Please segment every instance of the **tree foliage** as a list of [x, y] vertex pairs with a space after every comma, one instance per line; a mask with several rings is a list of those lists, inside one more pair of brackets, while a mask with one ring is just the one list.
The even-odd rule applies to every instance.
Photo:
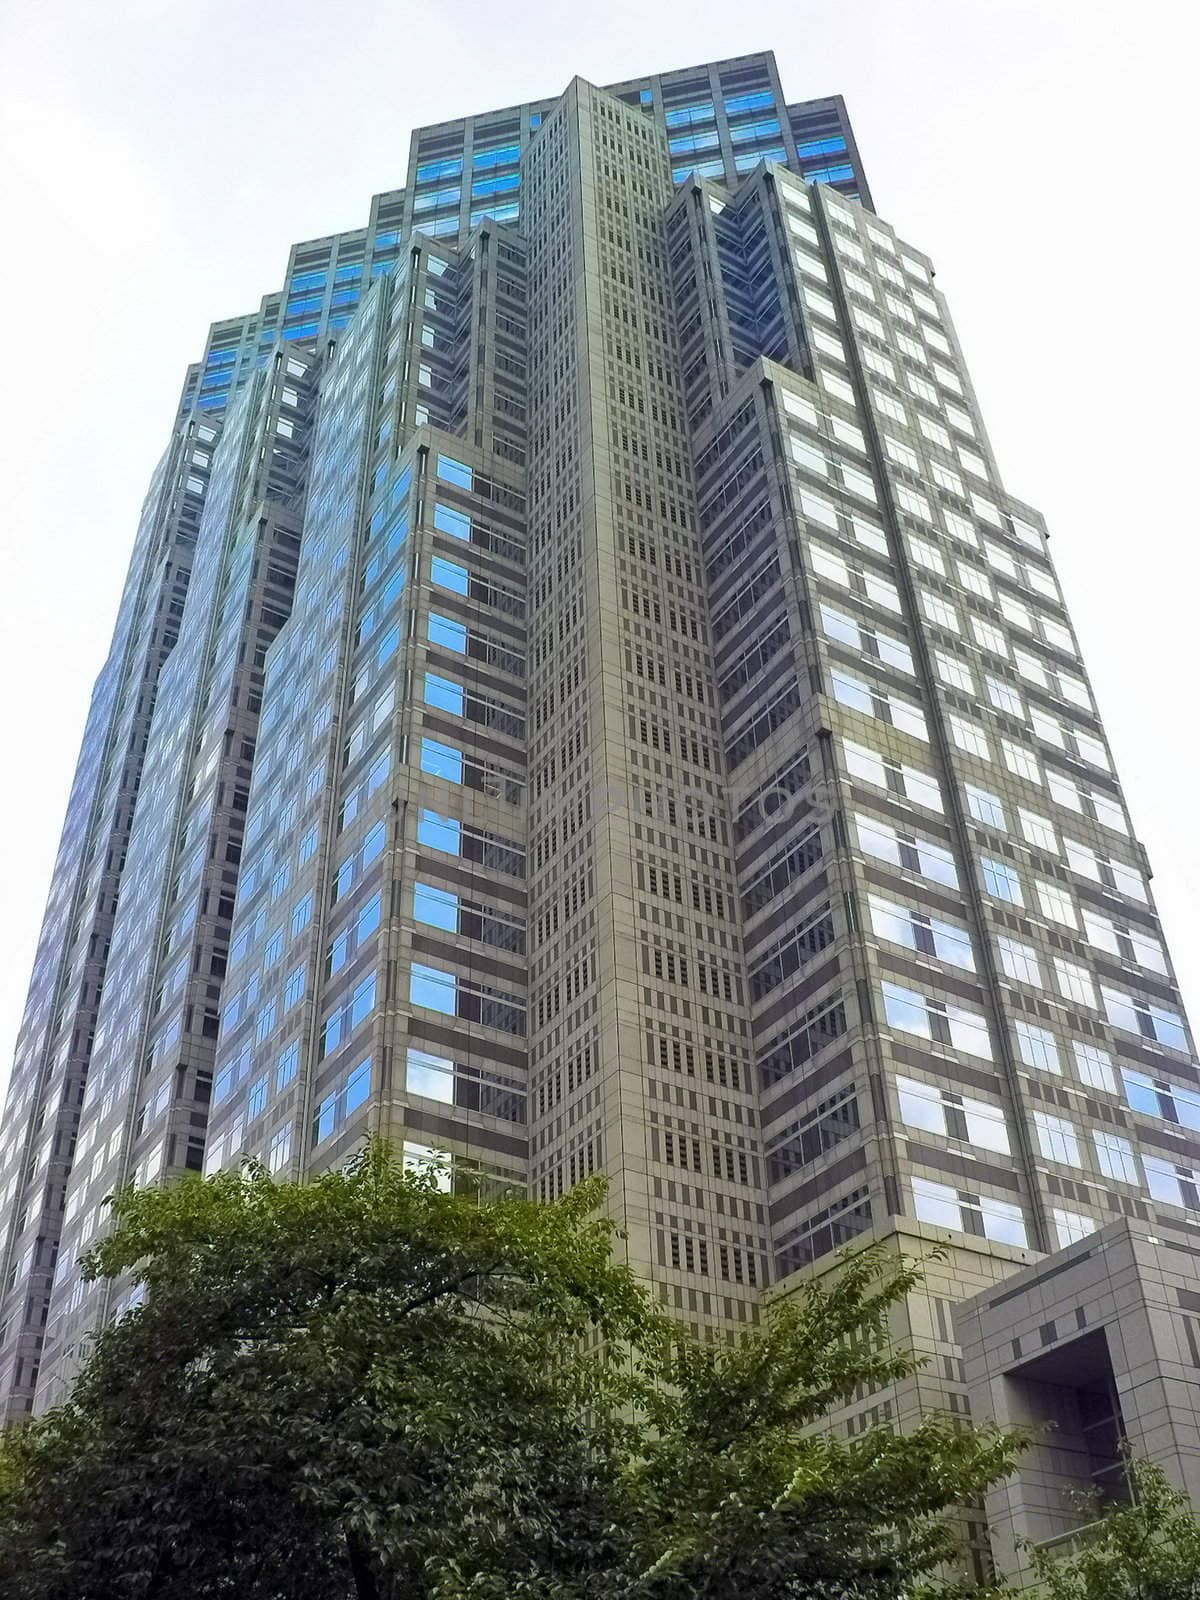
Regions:
[[1186, 1497], [1172, 1487], [1161, 1469], [1151, 1462], [1130, 1456], [1126, 1467], [1131, 1494], [1129, 1503], [1109, 1507], [1081, 1534], [1073, 1553], [1065, 1557], [1032, 1545], [1027, 1548], [1042, 1600], [1200, 1600], [1200, 1526]]
[[917, 1282], [918, 1267], [864, 1252], [849, 1256], [830, 1287], [808, 1287], [737, 1344], [703, 1344], [663, 1318], [630, 1272], [613, 1260], [613, 1227], [595, 1215], [604, 1185], [589, 1181], [555, 1203], [441, 1193], [433, 1175], [406, 1172], [386, 1145], [375, 1141], [345, 1170], [299, 1184], [277, 1182], [258, 1167], [115, 1197], [115, 1230], [85, 1260], [90, 1277], [132, 1275], [145, 1289], [140, 1305], [100, 1333], [65, 1405], [0, 1441], [0, 1600], [502, 1600], [704, 1600], [741, 1591], [763, 1600], [832, 1595], [891, 1600], [933, 1575], [948, 1546], [941, 1514], [1011, 1468], [1015, 1439], [931, 1418], [903, 1437], [878, 1428], [847, 1442], [811, 1426], [863, 1384], [876, 1388], [914, 1369], [888, 1342], [888, 1312]]

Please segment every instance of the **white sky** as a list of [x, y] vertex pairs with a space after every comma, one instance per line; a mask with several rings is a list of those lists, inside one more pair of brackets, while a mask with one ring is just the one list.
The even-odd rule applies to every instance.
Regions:
[[0, 838], [9, 840], [0, 931], [0, 1083], [6, 1078], [92, 680], [106, 651], [142, 495], [166, 437], [185, 364], [199, 355], [208, 322], [255, 309], [262, 293], [280, 287], [290, 242], [364, 224], [371, 194], [403, 183], [411, 127], [555, 93], [576, 73], [599, 83], [773, 47], [789, 99], [845, 95], [879, 212], [936, 261], [1009, 490], [1041, 508], [1135, 821], [1157, 871], [1156, 892], [1184, 991], [1200, 1007], [1200, 821], [1194, 653], [1198, 628], [1196, 520], [1188, 462], [1195, 463], [1200, 344], [1195, 327], [1195, 9], [1184, 0], [679, 0], [678, 4], [449, 0], [116, 0], [9, 0], [0, 20], [0, 132], [6, 375], [0, 394], [0, 685], [0, 732], [9, 780], [0, 786]]

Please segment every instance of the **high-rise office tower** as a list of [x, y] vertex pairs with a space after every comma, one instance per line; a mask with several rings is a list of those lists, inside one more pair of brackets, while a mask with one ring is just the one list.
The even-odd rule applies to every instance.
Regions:
[[452, 1165], [548, 1198], [603, 1170], [630, 1257], [668, 1308], [713, 1335], [748, 1324], [768, 1292], [857, 1238], [950, 1238], [952, 1251], [912, 1314], [911, 1336], [937, 1360], [896, 1406], [967, 1406], [947, 1304], [1123, 1214], [1192, 1250], [1200, 1247], [1200, 1089], [1150, 893], [1036, 513], [1004, 489], [931, 262], [875, 215], [840, 100], [788, 107], [765, 54], [599, 89], [577, 79], [557, 98], [418, 131], [403, 189], [376, 198], [367, 228], [295, 247], [282, 294], [212, 329], [152, 492], [71, 804], [0, 1148], [5, 1220], [0, 1378], [11, 1414], [60, 1394], [88, 1330], [123, 1302], [76, 1272], [114, 1186], [259, 1158], [282, 1176], [340, 1163], [369, 1130]]

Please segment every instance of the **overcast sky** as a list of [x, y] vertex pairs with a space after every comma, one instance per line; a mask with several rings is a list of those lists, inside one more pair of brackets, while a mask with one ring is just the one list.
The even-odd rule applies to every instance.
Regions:
[[937, 263], [1008, 488], [1047, 514], [1053, 551], [1138, 830], [1156, 871], [1155, 889], [1185, 996], [1200, 1006], [1200, 771], [1196, 711], [1197, 577], [1195, 492], [1200, 341], [1196, 337], [1195, 24], [1188, 0], [677, 0], [613, 0], [592, 9], [562, 0], [426, 0], [114, 0], [6, 1], [0, 21], [0, 135], [6, 371], [0, 397], [2, 737], [7, 779], [0, 787], [0, 837], [8, 841], [0, 940], [0, 1083], [6, 1077], [92, 681], [106, 650], [143, 491], [166, 438], [185, 364], [200, 354], [209, 321], [249, 311], [281, 282], [290, 242], [365, 224], [370, 194], [402, 184], [412, 127], [558, 92], [575, 73], [600, 83], [773, 47], [789, 99], [845, 95], [879, 213]]

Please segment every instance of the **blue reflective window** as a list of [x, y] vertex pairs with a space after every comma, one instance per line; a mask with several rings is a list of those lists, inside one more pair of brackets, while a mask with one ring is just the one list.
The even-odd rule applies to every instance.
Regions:
[[520, 208], [517, 202], [486, 207], [471, 211], [470, 219], [472, 227], [487, 218], [500, 222], [507, 222], [514, 221], [520, 216]]
[[450, 561], [443, 557], [435, 555], [431, 560], [431, 578], [434, 583], [465, 596], [469, 594], [469, 573], [466, 567], [458, 563]]
[[343, 306], [356, 304], [359, 298], [359, 291], [355, 289], [342, 289], [334, 292], [331, 298], [331, 306]]
[[371, 1060], [368, 1058], [351, 1072], [346, 1081], [344, 1103], [345, 1114], [349, 1115], [361, 1106], [369, 1097], [371, 1084]]
[[294, 315], [320, 310], [322, 303], [322, 296], [311, 296], [289, 300], [286, 309], [286, 314], [289, 318]]
[[413, 897], [413, 915], [417, 921], [451, 932], [458, 932], [458, 897], [452, 893], [420, 882], [414, 884]]
[[466, 654], [468, 635], [468, 631], [465, 625], [455, 620], [431, 613], [428, 619], [428, 637], [431, 642], [458, 653]]
[[822, 155], [838, 153], [846, 150], [846, 140], [840, 136], [806, 140], [797, 142], [797, 154], [801, 159]]
[[461, 751], [445, 745], [425, 736], [421, 743], [420, 768], [425, 773], [443, 778], [458, 784], [463, 782], [464, 759]]
[[471, 196], [474, 200], [498, 193], [510, 192], [520, 187], [520, 173], [510, 173], [475, 181], [472, 185]]
[[461, 853], [462, 823], [457, 819], [443, 816], [429, 809], [422, 809], [418, 824], [418, 839], [420, 843], [446, 853], [457, 855]]
[[458, 229], [458, 218], [457, 211], [444, 216], [421, 222], [420, 227], [423, 233], [434, 236], [457, 233]]
[[429, 210], [434, 210], [451, 205], [457, 206], [461, 197], [461, 186], [454, 186], [432, 190], [416, 196], [414, 200], [414, 212], [419, 213]]
[[439, 454], [437, 462], [437, 476], [442, 480], [469, 490], [473, 485], [473, 472], [469, 466], [449, 456]]
[[213, 409], [225, 406], [227, 397], [224, 393], [199, 396], [196, 406], [200, 409]]
[[724, 103], [727, 116], [732, 116], [751, 111], [774, 106], [774, 96], [770, 90], [762, 90], [726, 97]]
[[783, 161], [787, 159], [786, 152], [782, 146], [775, 146], [767, 149], [746, 153], [737, 157], [735, 164], [737, 171], [751, 170], [763, 161]]
[[376, 976], [372, 973], [360, 982], [354, 991], [351, 1002], [349, 1016], [349, 1026], [354, 1028], [361, 1024], [374, 1008], [376, 999]]
[[356, 919], [355, 926], [356, 938], [359, 946], [379, 928], [381, 920], [381, 895], [377, 893], [362, 906]]
[[379, 251], [396, 246], [399, 240], [399, 232], [395, 230], [390, 230], [385, 232], [377, 233], [373, 242], [374, 251]]
[[531, 114], [530, 119], [530, 128], [535, 129], [539, 128], [543, 120], [542, 113], [536, 112]]
[[283, 333], [284, 337], [294, 340], [311, 338], [316, 336], [319, 326], [318, 322], [314, 321], [296, 326], [285, 326]]
[[247, 1115], [249, 1119], [253, 1119], [260, 1115], [266, 1108], [268, 1096], [268, 1078], [265, 1073], [251, 1085], [247, 1100]]
[[416, 183], [422, 183], [459, 175], [462, 171], [463, 164], [462, 156], [431, 162], [418, 166], [416, 174]]
[[362, 859], [364, 866], [370, 864], [382, 853], [386, 840], [386, 832], [385, 825], [381, 822], [375, 825], [367, 835], [364, 841], [362, 851]]
[[690, 174], [700, 177], [720, 177], [724, 175], [725, 168], [723, 160], [718, 159], [703, 162], [691, 163], [673, 168], [673, 177], [676, 182], [682, 181]]
[[464, 691], [461, 685], [426, 671], [424, 678], [424, 702], [428, 704], [460, 716], [464, 713]]
[[237, 353], [236, 349], [211, 350], [206, 359], [206, 366], [211, 368], [227, 366], [235, 361]]
[[313, 906], [313, 896], [310, 891], [299, 901], [293, 909], [291, 917], [291, 937], [295, 937], [307, 926], [311, 919]]
[[359, 262], [339, 266], [334, 276], [334, 282], [342, 282], [361, 279], [363, 268], [363, 264]]
[[854, 175], [853, 169], [849, 164], [843, 165], [829, 166], [805, 171], [802, 175], [807, 182], [837, 183], [852, 179]]
[[982, 869], [985, 887], [988, 893], [997, 898], [1019, 906], [1024, 904], [1018, 873], [1004, 863], [985, 857], [982, 862]]
[[232, 373], [227, 372], [217, 372], [211, 375], [204, 377], [200, 385], [201, 391], [210, 391], [227, 389], [232, 382]]
[[718, 147], [719, 142], [717, 130], [713, 129], [698, 133], [677, 136], [669, 139], [669, 148], [672, 155], [687, 154]]
[[1126, 1091], [1127, 1100], [1131, 1108], [1158, 1118], [1163, 1115], [1159, 1097], [1153, 1086], [1152, 1079], [1122, 1068], [1122, 1076]]
[[453, 974], [437, 969], [414, 963], [410, 975], [410, 1002], [451, 1015], [455, 1015], [457, 1006], [456, 980]]
[[314, 1142], [319, 1143], [330, 1135], [336, 1126], [337, 1094], [333, 1093], [324, 1098], [319, 1104], [314, 1121]]
[[294, 1041], [281, 1052], [276, 1065], [276, 1088], [277, 1092], [294, 1080], [298, 1073], [299, 1055], [299, 1041]]
[[322, 288], [326, 282], [326, 272], [323, 270], [313, 271], [297, 274], [291, 279], [288, 290], [289, 294], [294, 294], [300, 291]]
[[653, 92], [649, 89], [643, 89], [639, 91], [639, 103], [643, 106], [648, 106], [653, 104]]
[[485, 169], [509, 164], [518, 161], [520, 156], [520, 145], [513, 143], [486, 150], [476, 150], [473, 155], [473, 167]]
[[436, 529], [464, 541], [469, 541], [471, 537], [471, 519], [467, 514], [440, 503], [435, 503], [434, 518], [434, 525]]
[[780, 124], [777, 118], [769, 118], [739, 125], [730, 129], [730, 136], [733, 142], [744, 142], [780, 133]]
[[709, 101], [688, 106], [671, 108], [665, 112], [665, 122], [668, 128], [687, 126], [708, 121], [715, 117], [714, 105]]
[[396, 653], [400, 639], [400, 630], [399, 625], [395, 624], [388, 630], [380, 641], [376, 653], [377, 664], [382, 665]]

